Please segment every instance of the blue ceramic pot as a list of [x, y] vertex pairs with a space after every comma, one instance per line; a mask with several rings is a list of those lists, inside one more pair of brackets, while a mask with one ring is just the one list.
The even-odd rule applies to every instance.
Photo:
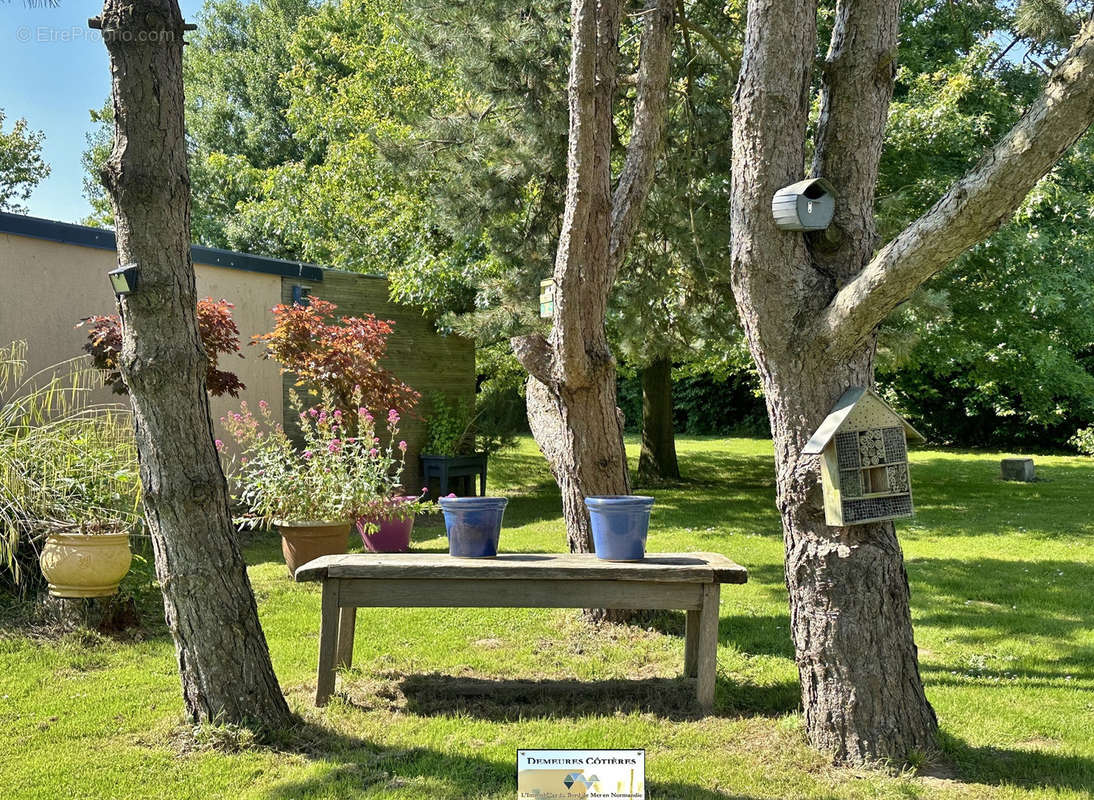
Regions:
[[589, 511], [596, 554], [601, 559], [613, 561], [636, 561], [644, 559], [651, 507], [655, 498], [645, 496], [617, 495], [584, 498]]
[[449, 551], [451, 556], [475, 558], [492, 557], [497, 555], [502, 519], [507, 502], [507, 498], [485, 497], [443, 497], [438, 500], [444, 514], [446, 529], [449, 541]]

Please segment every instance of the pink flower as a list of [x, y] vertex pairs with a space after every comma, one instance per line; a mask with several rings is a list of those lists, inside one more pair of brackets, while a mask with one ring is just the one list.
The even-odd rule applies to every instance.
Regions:
[[318, 416], [318, 412], [315, 408], [311, 408], [308, 413], [314, 418]]
[[369, 455], [372, 457], [376, 457], [379, 453], [379, 452], [376, 448], [372, 448], [371, 450], [370, 448]]
[[380, 441], [379, 437], [374, 437], [373, 441], [375, 445], [380, 443]]
[[305, 450], [302, 455], [304, 459], [311, 459], [314, 455], [313, 451], [309, 450]]
[[446, 498], [455, 498], [458, 496], [454, 493], [448, 493], [450, 494], [446, 495]]
[[326, 421], [328, 417], [327, 411], [324, 410], [320, 412], [318, 419], [321, 424]]
[[329, 444], [327, 448], [329, 452], [334, 453], [339, 452], [340, 444], [339, 440], [334, 440]]
[[400, 417], [396, 409], [390, 409], [388, 415], [388, 420], [389, 424], [395, 424], [399, 422]]
[[403, 452], [406, 452], [408, 446], [406, 441], [400, 441], [398, 444], [399, 449]]
[[342, 416], [342, 414], [341, 410], [335, 410], [333, 413], [334, 418], [337, 420], [341, 420]]
[[267, 401], [263, 400], [259, 400], [259, 405], [260, 409], [264, 411], [268, 409], [269, 405]]
[[217, 451], [219, 452], [223, 451], [224, 447], [224, 442], [217, 438], [214, 442]]

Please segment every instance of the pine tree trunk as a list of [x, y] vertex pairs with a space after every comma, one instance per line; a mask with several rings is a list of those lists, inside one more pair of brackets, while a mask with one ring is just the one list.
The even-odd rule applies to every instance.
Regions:
[[654, 360], [641, 370], [642, 402], [642, 441], [638, 467], [638, 479], [643, 482], [654, 482], [662, 480], [674, 480], [680, 477], [675, 444], [672, 391], [671, 360], [663, 357]]
[[836, 218], [829, 230], [806, 235], [776, 228], [769, 206], [775, 190], [801, 179], [815, 54], [817, 6], [813, 0], [752, 0], [749, 5], [744, 55], [734, 110], [734, 156], [732, 212], [733, 288], [745, 333], [762, 381], [774, 440], [778, 504], [783, 524], [792, 636], [800, 679], [807, 734], [813, 745], [833, 752], [838, 762], [859, 764], [876, 759], [900, 759], [933, 746], [937, 723], [922, 686], [910, 618], [908, 581], [892, 523], [836, 527], [826, 525], [817, 459], [800, 454], [807, 440], [848, 387], [873, 385], [874, 333], [829, 347], [811, 329], [841, 286], [854, 277], [869, 260], [877, 243], [873, 207], [877, 170], [893, 78], [899, 3], [893, 0], [838, 1], [831, 44], [822, 75], [822, 97], [813, 171], [832, 180], [838, 191]]
[[192, 721], [257, 722], [270, 726], [285, 725], [290, 715], [274, 673], [230, 513], [226, 483], [216, 454], [205, 383], [205, 360], [196, 320], [194, 274], [189, 252], [190, 190], [184, 139], [182, 69], [183, 23], [176, 0], [106, 0], [100, 24], [111, 61], [116, 142], [102, 175], [114, 202], [119, 264], [139, 264], [138, 290], [120, 300], [124, 332], [121, 365], [133, 408], [146, 515], [169, 629], [174, 640], [187, 715]]
[[892, 522], [832, 528], [825, 523], [819, 473], [814, 460], [797, 457], [811, 432], [821, 423], [847, 386], [873, 385], [873, 347], [839, 369], [812, 369], [805, 363], [797, 380], [765, 385], [778, 463], [777, 496], [784, 529], [786, 581], [790, 598], [791, 628], [801, 686], [807, 736], [814, 746], [834, 753], [836, 761], [858, 764], [881, 758], [902, 758], [932, 749], [937, 722], [922, 685], [910, 614], [908, 580]]

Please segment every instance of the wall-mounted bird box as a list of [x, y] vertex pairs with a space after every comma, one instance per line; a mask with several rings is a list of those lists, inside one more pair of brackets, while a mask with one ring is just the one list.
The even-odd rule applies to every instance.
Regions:
[[834, 214], [836, 195], [833, 186], [823, 178], [814, 178], [801, 181], [778, 190], [772, 198], [772, 212], [777, 226], [781, 229], [793, 231], [813, 231], [826, 229], [830, 224]]
[[541, 281], [540, 286], [540, 318], [549, 318], [553, 317], [554, 311], [555, 296], [556, 286], [553, 278]]
[[851, 525], [910, 516], [914, 513], [908, 466], [907, 440], [922, 441], [923, 437], [875, 393], [867, 388], [852, 388], [845, 393], [803, 449], [803, 455], [821, 455], [821, 473], [826, 522], [833, 526]]

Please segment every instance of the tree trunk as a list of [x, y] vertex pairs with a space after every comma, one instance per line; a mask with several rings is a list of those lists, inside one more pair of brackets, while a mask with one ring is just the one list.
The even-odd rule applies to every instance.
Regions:
[[183, 21], [176, 0], [106, 0], [100, 24], [110, 56], [116, 142], [102, 175], [114, 203], [119, 264], [139, 264], [138, 289], [120, 300], [123, 328], [121, 367], [133, 408], [147, 521], [154, 548], [157, 575], [163, 591], [167, 624], [174, 640], [187, 715], [195, 722], [257, 722], [270, 726], [284, 725], [291, 717], [274, 673], [245, 567], [236, 542], [225, 479], [216, 454], [205, 383], [205, 359], [196, 319], [194, 274], [189, 252], [190, 190], [184, 139], [182, 69]]
[[804, 333], [841, 287], [867, 263], [877, 242], [872, 213], [877, 166], [892, 87], [899, 3], [893, 0], [853, 3], [840, 0], [823, 77], [814, 171], [832, 179], [838, 191], [837, 217], [828, 232], [806, 235], [776, 229], [769, 205], [776, 190], [801, 178], [816, 35], [815, 0], [754, 0], [749, 5], [744, 55], [734, 112], [734, 162], [732, 198], [732, 260], [734, 292], [745, 331], [762, 380], [775, 446], [777, 502], [783, 522], [792, 635], [802, 691], [807, 734], [813, 745], [833, 752], [838, 762], [859, 763], [882, 758], [904, 759], [914, 750], [927, 750], [933, 744], [937, 721], [922, 688], [911, 624], [908, 583], [892, 523], [839, 527], [826, 526], [816, 457], [801, 457], [802, 447], [848, 386], [873, 386], [874, 333], [839, 357]]
[[675, 445], [672, 391], [671, 361], [666, 357], [656, 359], [641, 370], [642, 397], [642, 443], [638, 466], [638, 478], [644, 482], [655, 482], [661, 480], [674, 480], [680, 477]]
[[593, 551], [588, 513], [583, 502], [586, 496], [630, 492], [621, 418], [616, 403], [616, 371], [605, 328], [607, 303], [615, 276], [634, 234], [650, 186], [663, 131], [673, 27], [673, 0], [650, 0], [642, 37], [633, 127], [615, 193], [611, 185], [611, 152], [621, 9], [618, 0], [573, 0], [571, 60], [568, 91], [570, 112], [567, 197], [554, 274], [557, 289], [551, 337], [532, 335], [513, 339], [514, 352], [530, 375], [527, 384], [527, 405], [530, 428], [561, 489], [568, 543], [573, 552]]

